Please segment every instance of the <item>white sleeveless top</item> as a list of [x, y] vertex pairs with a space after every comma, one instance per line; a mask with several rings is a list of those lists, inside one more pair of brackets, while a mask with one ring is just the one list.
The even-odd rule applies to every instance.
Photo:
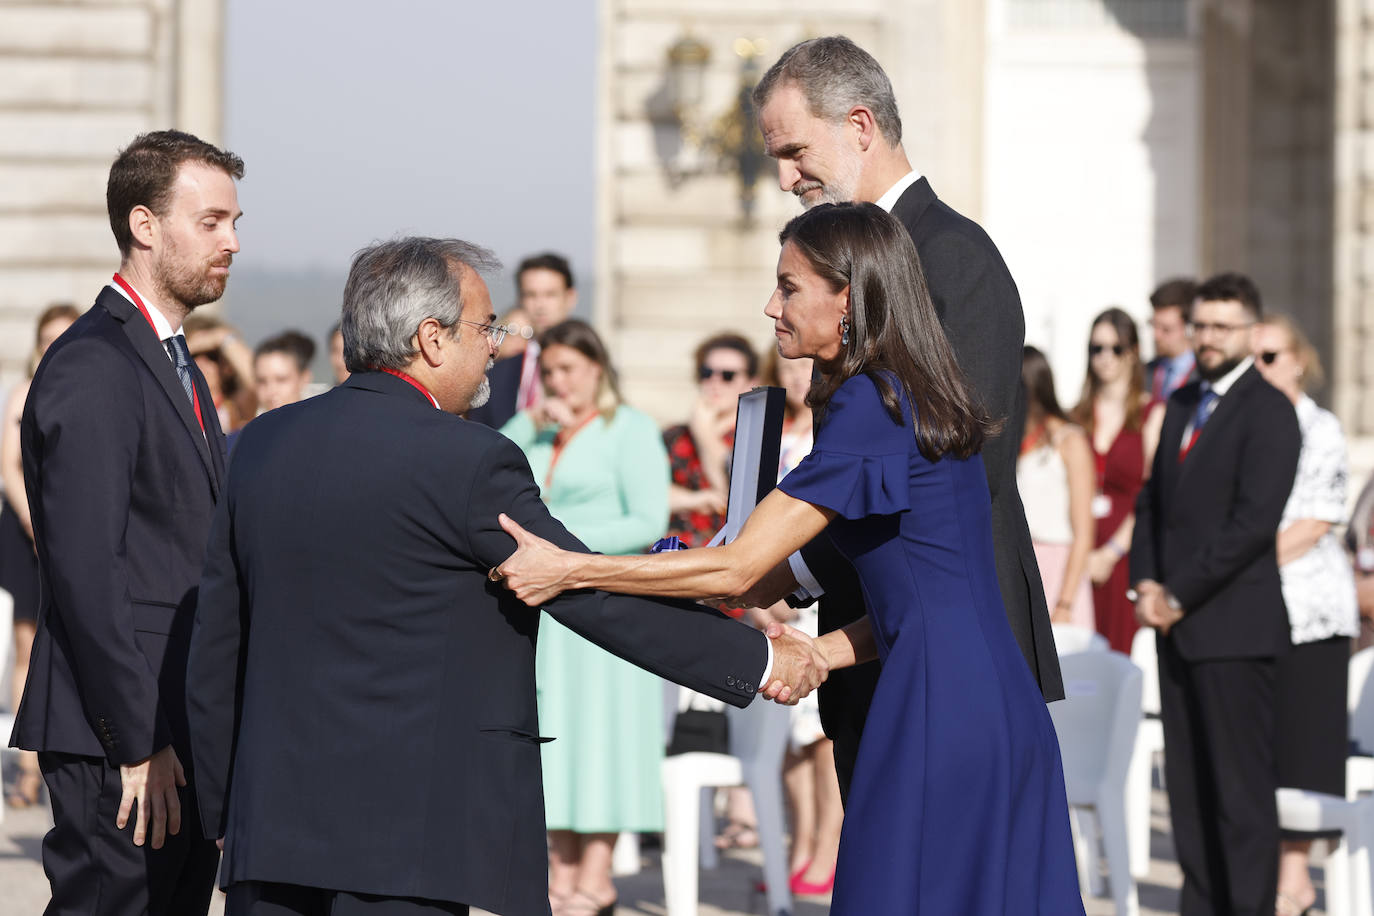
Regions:
[[[1056, 447], [1059, 437], [1050, 437], [1038, 447], [1017, 459], [1017, 482], [1032, 540], [1041, 543], [1066, 545], [1072, 543], [1073, 535], [1069, 515], [1069, 491], [1066, 465]], [[1058, 436], [1065, 435], [1062, 427]]]

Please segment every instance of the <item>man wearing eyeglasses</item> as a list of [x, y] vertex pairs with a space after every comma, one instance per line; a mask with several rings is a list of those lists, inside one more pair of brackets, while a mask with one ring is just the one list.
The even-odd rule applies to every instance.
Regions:
[[1275, 659], [1289, 651], [1289, 624], [1282, 598], [1276, 554], [1276, 532], [1294, 480], [1302, 440], [1292, 402], [1262, 379], [1251, 355], [1251, 329], [1261, 315], [1260, 293], [1246, 276], [1226, 272], [1198, 286], [1189, 327], [1200, 379], [1180, 388], [1169, 399], [1151, 475], [1138, 497], [1130, 564], [1137, 618], [1156, 630], [1168, 793], [1175, 845], [1184, 876], [1181, 914], [1273, 914], [1278, 871], [1279, 835], [1275, 798]]
[[539, 347], [538, 338], [543, 332], [571, 316], [578, 300], [571, 267], [567, 259], [559, 254], [548, 252], [526, 258], [517, 268], [516, 283], [520, 308], [528, 318], [533, 337], [519, 355], [497, 361], [489, 373], [491, 396], [484, 405], [473, 407], [466, 417], [498, 430], [518, 412], [539, 405], [543, 392], [538, 365]]
[[[497, 432], [455, 417], [487, 397], [485, 372], [502, 335], [479, 270], [497, 267], [489, 252], [462, 241], [414, 238], [378, 244], [358, 254], [345, 287], [342, 324], [349, 379], [326, 394], [266, 413], [244, 430], [212, 528], [188, 660], [187, 699], [203, 821], [223, 842], [229, 916], [467, 913], [469, 904], [507, 916], [548, 916], [547, 862], [534, 669], [539, 617], [488, 576], [515, 548], [497, 522], [501, 512], [570, 549], [586, 549], [549, 515], [521, 450]], [[562, 596], [544, 609], [569, 628], [632, 663], [726, 702], [744, 707], [769, 675], [811, 689], [825, 676], [805, 637], [793, 631], [775, 640], [704, 607], [585, 591]]]

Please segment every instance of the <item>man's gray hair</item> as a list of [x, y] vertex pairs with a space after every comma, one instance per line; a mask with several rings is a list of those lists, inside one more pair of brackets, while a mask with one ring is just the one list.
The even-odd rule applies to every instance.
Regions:
[[902, 128], [894, 93], [889, 79], [879, 64], [871, 55], [845, 36], [827, 36], [802, 42], [789, 49], [765, 74], [754, 89], [752, 95], [755, 111], [761, 110], [778, 86], [790, 84], [796, 85], [806, 99], [812, 116], [833, 123], [843, 120], [855, 106], [864, 106], [872, 112], [879, 129], [888, 144], [895, 147], [901, 142]]
[[353, 261], [343, 295], [341, 328], [346, 366], [350, 372], [378, 369], [402, 370], [412, 362], [418, 352], [413, 341], [422, 320], [433, 317], [445, 328], [456, 328], [463, 309], [462, 264], [479, 272], [500, 269], [500, 262], [490, 250], [461, 240], [409, 237], [375, 244], [358, 252]]

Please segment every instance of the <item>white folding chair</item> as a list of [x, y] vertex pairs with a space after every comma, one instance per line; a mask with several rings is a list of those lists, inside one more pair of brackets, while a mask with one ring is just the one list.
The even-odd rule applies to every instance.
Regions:
[[1374, 680], [1369, 677], [1374, 668], [1374, 646], [1355, 653], [1350, 659], [1348, 673], [1348, 696], [1349, 736], [1353, 745], [1361, 752], [1347, 757], [1346, 776], [1346, 795], [1349, 800], [1357, 800], [1363, 793], [1374, 792], [1374, 751]]
[[746, 784], [752, 793], [764, 863], [768, 916], [790, 916], [792, 907], [785, 840], [781, 773], [782, 761], [788, 739], [789, 709], [757, 698], [746, 709], [727, 708], [731, 754], [694, 752], [666, 757], [661, 769], [665, 809], [663, 868], [667, 916], [693, 916], [697, 913], [699, 877], [698, 864], [713, 868], [717, 860], [710, 798], [715, 788]]
[[1326, 899], [1324, 912], [1329, 916], [1374, 916], [1374, 894], [1371, 890], [1371, 860], [1369, 846], [1374, 839], [1374, 797], [1351, 801], [1332, 795], [1291, 788], [1278, 788], [1276, 795], [1280, 828], [1298, 831], [1341, 831], [1340, 839], [1329, 842], [1329, 850], [1324, 867]]
[[1125, 802], [1126, 778], [1141, 716], [1141, 671], [1124, 655], [1110, 651], [1073, 653], [1060, 658], [1067, 698], [1048, 705], [1061, 748], [1068, 800], [1072, 812], [1081, 885], [1086, 893], [1098, 893], [1094, 883], [1096, 855], [1096, 833], [1084, 827], [1084, 815], [1095, 815], [1107, 861], [1113, 900], [1118, 916], [1137, 916], [1139, 909], [1135, 883], [1129, 864]]
[[1070, 653], [1090, 651], [1108, 651], [1109, 644], [1105, 637], [1092, 629], [1070, 624], [1052, 624], [1052, 633], [1058, 654], [1062, 656]]
[[1126, 799], [1128, 834], [1132, 874], [1139, 880], [1149, 873], [1152, 776], [1157, 760], [1163, 785], [1164, 734], [1160, 714], [1160, 698], [1155, 629], [1141, 628], [1136, 633], [1132, 643], [1131, 660], [1142, 672], [1141, 717], [1127, 778]]

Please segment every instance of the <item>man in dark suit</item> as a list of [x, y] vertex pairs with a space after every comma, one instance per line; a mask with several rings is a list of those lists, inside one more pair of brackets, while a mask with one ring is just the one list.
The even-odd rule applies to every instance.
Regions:
[[1276, 532], [1294, 480], [1302, 438], [1291, 402], [1259, 376], [1251, 358], [1251, 328], [1261, 315], [1259, 292], [1245, 276], [1224, 273], [1200, 284], [1192, 312], [1192, 330], [1200, 381], [1183, 386], [1169, 400], [1150, 478], [1139, 495], [1130, 564], [1140, 623], [1156, 628], [1168, 791], [1175, 844], [1184, 879], [1181, 902], [1182, 916], [1225, 914], [1268, 916], [1274, 912], [1279, 849], [1274, 719], [1275, 658], [1289, 651], [1289, 628], [1276, 560]]
[[43, 861], [53, 889], [47, 914], [205, 914], [219, 857], [212, 838], [205, 838], [196, 812], [183, 693], [189, 636], [206, 537], [226, 466], [223, 439], [209, 389], [188, 353], [180, 325], [191, 310], [223, 295], [233, 254], [239, 250], [234, 224], [240, 214], [234, 180], [244, 173], [240, 158], [178, 131], [142, 134], [118, 156], [110, 171], [106, 202], [122, 260], [119, 271], [90, 308], [50, 349], [35, 375], [22, 420], [21, 447], [42, 579], [42, 604], [29, 675], [11, 743], [38, 752], [56, 823], [44, 840]]
[[1155, 400], [1164, 402], [1180, 387], [1198, 378], [1192, 344], [1187, 331], [1196, 290], [1196, 282], [1188, 278], [1174, 278], [1161, 283], [1149, 296], [1152, 310], [1151, 325], [1155, 356], [1146, 364], [1146, 381]]
[[[534, 671], [538, 617], [487, 575], [515, 549], [497, 522], [501, 512], [569, 549], [585, 549], [548, 514], [522, 452], [501, 434], [455, 416], [486, 397], [485, 368], [500, 341], [485, 284], [474, 269], [496, 266], [487, 251], [454, 240], [405, 239], [368, 248], [355, 259], [344, 294], [343, 331], [350, 378], [330, 393], [265, 414], [244, 429], [211, 534], [191, 646], [187, 691], [203, 818], [224, 837], [228, 914], [466, 913], [469, 904], [507, 916], [547, 914], [547, 862]], [[546, 608], [558, 621], [620, 656], [693, 689], [742, 707], [748, 703], [766, 675], [814, 687], [825, 666], [796, 631], [774, 641], [707, 608], [584, 591], [561, 596]]]
[[[927, 180], [912, 169], [901, 146], [901, 122], [890, 81], [873, 57], [843, 36], [807, 40], [784, 53], [759, 82], [752, 95], [768, 154], [778, 161], [780, 187], [800, 198], [805, 206], [854, 200], [877, 203], [903, 223], [913, 238], [936, 309], [963, 372], [988, 413], [1003, 422], [1003, 434], [988, 440], [983, 452], [991, 497], [998, 579], [1011, 628], [1046, 700], [1062, 698], [1063, 690], [1044, 592], [1016, 484], [1015, 465], [1025, 406], [1020, 384], [1024, 318], [1016, 286], [994, 244], [980, 227], [939, 200]], [[852, 569], [822, 537], [749, 598], [761, 603], [777, 597], [790, 575], [804, 588], [803, 602], [823, 591], [820, 609], [822, 633], [838, 629], [867, 612]], [[837, 768], [845, 794], [877, 675], [877, 662], [835, 673], [820, 694], [822, 721], [835, 746]]]
[[570, 265], [565, 257], [548, 252], [526, 258], [517, 269], [516, 281], [519, 305], [529, 321], [534, 337], [518, 355], [496, 361], [488, 374], [491, 395], [486, 403], [469, 411], [467, 418], [498, 429], [521, 410], [537, 405], [542, 399], [543, 387], [538, 365], [539, 347], [538, 336], [570, 316], [576, 306], [577, 294]]

